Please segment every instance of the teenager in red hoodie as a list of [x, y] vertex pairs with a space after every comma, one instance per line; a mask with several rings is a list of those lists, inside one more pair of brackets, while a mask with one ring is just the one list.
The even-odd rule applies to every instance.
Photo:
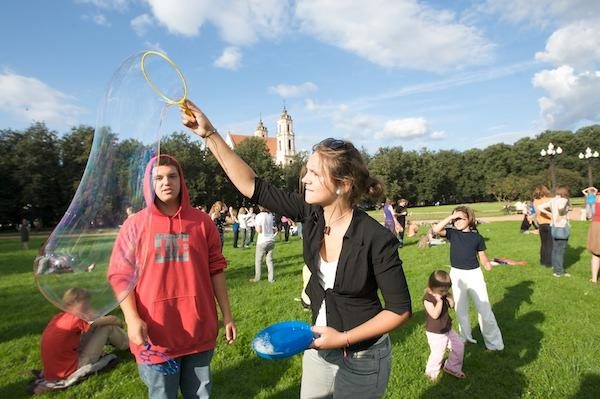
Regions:
[[[140, 375], [147, 386], [150, 398], [175, 398], [179, 387], [185, 397], [209, 398], [211, 385], [209, 368], [218, 332], [215, 298], [220, 308], [228, 344], [236, 339], [236, 330], [229, 304], [224, 273], [226, 261], [222, 254], [219, 233], [209, 215], [192, 207], [181, 168], [173, 157], [162, 155], [152, 159], [147, 166], [143, 186], [147, 207], [126, 220], [120, 230], [111, 256], [108, 278], [117, 296], [123, 299], [120, 305], [125, 317], [131, 352], [135, 355]], [[158, 356], [148, 359], [143, 352], [147, 344], [166, 357], [175, 359], [178, 365], [176, 373], [165, 375], [146, 363], [163, 363], [165, 359]], [[127, 289], [134, 273], [138, 273], [137, 286], [127, 295]]]

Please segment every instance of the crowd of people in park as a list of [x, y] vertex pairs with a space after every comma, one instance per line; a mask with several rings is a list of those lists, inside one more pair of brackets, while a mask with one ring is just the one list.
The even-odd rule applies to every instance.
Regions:
[[[69, 386], [88, 371], [106, 367], [113, 359], [103, 355], [101, 348], [108, 343], [119, 349], [129, 348], [136, 360], [139, 374], [151, 398], [176, 398], [179, 390], [185, 398], [210, 398], [212, 383], [210, 367], [219, 331], [217, 305], [220, 310], [226, 343], [235, 343], [238, 333], [229, 302], [225, 270], [228, 263], [223, 255], [225, 229], [232, 228], [232, 248], [255, 248], [254, 276], [249, 281], [256, 284], [261, 280], [263, 259], [267, 267], [267, 282], [276, 283], [276, 246], [290, 240], [291, 231], [301, 237], [304, 264], [302, 302], [311, 311], [314, 340], [303, 353], [300, 398], [383, 398], [392, 368], [392, 346], [389, 333], [405, 324], [412, 316], [412, 303], [399, 251], [406, 237], [416, 235], [417, 225], [407, 222], [408, 201], [386, 199], [383, 208], [384, 222], [380, 223], [356, 206], [366, 195], [376, 201], [385, 193], [381, 181], [371, 175], [359, 150], [349, 141], [328, 138], [314, 145], [301, 178], [304, 193], [292, 193], [278, 188], [258, 176], [227, 144], [203, 112], [187, 99], [181, 113], [182, 123], [203, 139], [230, 180], [251, 206], [230, 207], [218, 200], [209, 209], [192, 207], [182, 169], [176, 159], [164, 154], [149, 160], [144, 181], [145, 209], [128, 215], [118, 233], [109, 264], [107, 278], [116, 295], [126, 289], [132, 264], [141, 264], [137, 285], [120, 301], [126, 332], [116, 316], [106, 316], [91, 323], [78, 317], [89, 304], [91, 295], [85, 289], [75, 288], [64, 294], [68, 309], [52, 318], [42, 337], [42, 371], [38, 373], [31, 392], [38, 393]], [[472, 334], [468, 303], [473, 302], [485, 348], [491, 352], [504, 350], [503, 335], [491, 305], [483, 270], [492, 271], [494, 265], [525, 263], [505, 258], [487, 258], [485, 238], [478, 231], [476, 214], [470, 207], [459, 206], [425, 233], [427, 246], [449, 243], [450, 271], [434, 270], [424, 284], [425, 335], [431, 350], [423, 371], [431, 381], [437, 381], [442, 372], [460, 379], [467, 377], [463, 369], [465, 344], [477, 343]], [[528, 206], [520, 230], [538, 229], [540, 240], [540, 264], [552, 268], [554, 277], [569, 277], [563, 264], [570, 232], [568, 187], [558, 186], [552, 195], [544, 185], [534, 189], [532, 206]], [[592, 253], [592, 283], [596, 284], [600, 265], [600, 192], [591, 186], [583, 191], [589, 201], [586, 210], [591, 223], [587, 247]], [[453, 330], [450, 311], [454, 307], [459, 329]], [[144, 227], [151, 234], [137, 234]]]

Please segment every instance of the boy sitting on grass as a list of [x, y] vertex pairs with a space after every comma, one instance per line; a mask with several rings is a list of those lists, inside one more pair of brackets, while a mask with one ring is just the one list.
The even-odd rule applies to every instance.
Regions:
[[121, 350], [128, 349], [129, 345], [127, 333], [121, 327], [121, 322], [118, 317], [111, 315], [101, 317], [91, 323], [82, 319], [76, 315], [90, 313], [90, 294], [86, 289], [75, 287], [67, 290], [62, 298], [67, 310], [59, 313], [52, 318], [42, 334], [41, 345], [41, 357], [44, 370], [40, 373], [34, 372], [36, 379], [30, 387], [31, 393], [43, 393], [51, 390], [65, 388], [77, 382], [91, 373], [98, 371], [116, 360], [116, 356], [112, 354], [104, 356], [104, 345], [109, 344]]

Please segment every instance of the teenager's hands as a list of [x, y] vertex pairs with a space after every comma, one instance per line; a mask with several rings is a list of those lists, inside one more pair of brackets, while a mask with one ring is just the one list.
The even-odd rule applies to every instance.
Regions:
[[194, 103], [189, 100], [186, 100], [181, 106], [181, 117], [183, 125], [191, 129], [195, 133], [201, 137], [206, 138], [216, 132], [216, 130], [210, 121], [206, 116]]
[[126, 319], [127, 329], [127, 333], [130, 341], [137, 345], [142, 345], [146, 343], [148, 338], [147, 325], [140, 317], [135, 317], [130, 319]]
[[231, 344], [236, 340], [237, 336], [237, 330], [234, 322], [231, 318], [229, 321], [225, 320], [224, 319], [225, 338], [228, 344]]
[[347, 333], [340, 332], [331, 327], [325, 326], [312, 326], [311, 331], [318, 337], [313, 340], [310, 348], [321, 349], [330, 349], [343, 348], [347, 346]]

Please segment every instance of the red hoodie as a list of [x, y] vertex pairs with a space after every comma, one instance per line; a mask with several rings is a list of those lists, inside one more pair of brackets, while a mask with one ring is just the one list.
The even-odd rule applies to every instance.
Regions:
[[[134, 274], [139, 273], [136, 287], [132, 290], [140, 318], [147, 323], [149, 340], [153, 349], [174, 358], [215, 348], [218, 331], [216, 308], [211, 276], [226, 269], [226, 261], [222, 254], [219, 234], [214, 223], [207, 214], [190, 206], [189, 195], [181, 168], [174, 158], [167, 156], [176, 164], [181, 181], [180, 208], [173, 216], [165, 216], [154, 203], [155, 194], [152, 182], [152, 170], [156, 163], [156, 157], [151, 160], [146, 168], [143, 186], [147, 207], [127, 219], [120, 230], [112, 252], [108, 274], [109, 281], [118, 298], [122, 300], [126, 295]], [[146, 348], [131, 343], [130, 348], [138, 363], [142, 363], [138, 352]], [[165, 360], [158, 357], [151, 360], [159, 363]]]

